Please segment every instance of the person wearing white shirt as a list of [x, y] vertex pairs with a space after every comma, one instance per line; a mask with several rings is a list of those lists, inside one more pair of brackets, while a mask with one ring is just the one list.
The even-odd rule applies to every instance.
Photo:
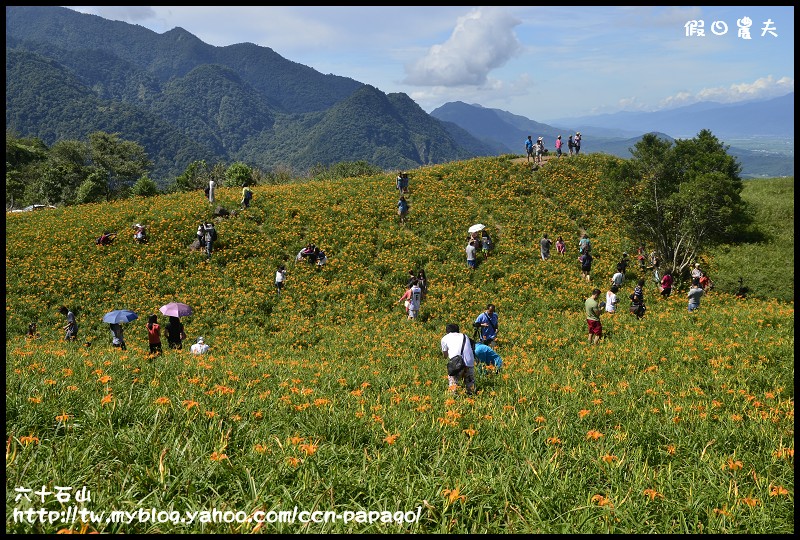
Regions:
[[441, 339], [441, 349], [445, 358], [450, 359], [457, 355], [461, 355], [464, 360], [465, 367], [456, 375], [448, 375], [449, 388], [451, 392], [455, 393], [459, 384], [459, 380], [463, 378], [465, 388], [468, 395], [475, 394], [474, 355], [470, 338], [461, 332], [457, 324], [447, 324], [446, 329], [446, 334]]
[[613, 286], [617, 286], [617, 288], [622, 287], [624, 280], [624, 274], [619, 270], [615, 273], [614, 273], [611, 279], [611, 285]]
[[196, 343], [191, 346], [191, 353], [200, 355], [204, 354], [208, 351], [210, 347], [204, 342], [204, 338], [201, 335], [198, 339]]
[[212, 205], [215, 201], [215, 193], [216, 183], [213, 179], [209, 181], [209, 190], [208, 195], [209, 201]]
[[276, 271], [275, 280], [275, 285], [277, 293], [279, 297], [284, 284], [286, 276], [286, 272], [285, 265], [281, 265]]
[[605, 308], [606, 312], [611, 313], [615, 313], [617, 305], [619, 301], [617, 296], [618, 288], [616, 285], [612, 285], [606, 296]]
[[471, 270], [475, 270], [477, 263], [476, 256], [477, 250], [476, 245], [474, 240], [470, 240], [469, 244], [467, 245], [465, 250], [466, 252], [467, 263]]

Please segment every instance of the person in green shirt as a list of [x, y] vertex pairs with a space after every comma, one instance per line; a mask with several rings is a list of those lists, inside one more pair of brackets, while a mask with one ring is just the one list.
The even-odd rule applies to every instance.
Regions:
[[600, 315], [605, 306], [605, 302], [598, 302], [598, 298], [600, 294], [600, 289], [594, 288], [592, 294], [585, 302], [585, 309], [588, 327], [588, 343], [591, 345], [596, 344], [602, 336], [602, 326], [600, 320]]

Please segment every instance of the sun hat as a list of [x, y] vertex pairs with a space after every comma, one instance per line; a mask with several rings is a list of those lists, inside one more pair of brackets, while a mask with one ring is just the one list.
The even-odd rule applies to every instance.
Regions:
[[197, 343], [204, 343], [204, 337], [200, 336], [199, 338], [198, 336]]

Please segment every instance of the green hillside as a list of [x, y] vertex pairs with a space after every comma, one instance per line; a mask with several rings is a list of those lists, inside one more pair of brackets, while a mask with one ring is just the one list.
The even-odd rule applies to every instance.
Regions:
[[[646, 287], [647, 315], [639, 321], [625, 309], [636, 271], [628, 272], [619, 313], [602, 317], [604, 337], [597, 346], [588, 346], [584, 302], [595, 285], [604, 291], [621, 252], [636, 252], [598, 192], [608, 155], [593, 155], [550, 161], [535, 172], [507, 157], [481, 158], [410, 170], [410, 212], [406, 225], [398, 223], [393, 175], [253, 187], [253, 206], [217, 223], [220, 238], [210, 261], [189, 249], [199, 222], [210, 218], [212, 210], [200, 191], [14, 214], [6, 216], [6, 391], [7, 485], [34, 487], [54, 484], [92, 490], [90, 510], [232, 510], [246, 513], [289, 510], [418, 512], [421, 519], [412, 523], [147, 523], [29, 524], [15, 521], [12, 510], [29, 508], [7, 496], [6, 526], [9, 531], [189, 532], [636, 533], [790, 533], [794, 531], [794, 304], [768, 297], [769, 280], [751, 284], [755, 294], [743, 300], [732, 295], [726, 252], [716, 252], [705, 261], [719, 288], [703, 298], [700, 310], [687, 314], [685, 283], [663, 300], [649, 281]], [[500, 313], [496, 350], [505, 361], [502, 373], [477, 374], [478, 395], [449, 394], [440, 343], [447, 323], [457, 323], [465, 333], [490, 301]], [[174, 299], [192, 305], [194, 314], [183, 319], [188, 336], [184, 350], [149, 356], [146, 317]], [[418, 321], [409, 321], [400, 303], [409, 270], [425, 269], [430, 284]], [[495, 250], [471, 272], [464, 261], [468, 226], [483, 222], [495, 242]], [[127, 352], [112, 348], [102, 314], [121, 307], [137, 312], [140, 319], [125, 325]], [[590, 234], [595, 254], [592, 284], [582, 280], [576, 247], [582, 229]], [[293, 258], [308, 242], [324, 248], [330, 261], [320, 271]], [[537, 243], [543, 233], [566, 239], [567, 253], [542, 262]], [[63, 343], [61, 304], [77, 310], [79, 342]], [[769, 263], [792, 269], [793, 255], [768, 250], [775, 237], [761, 238]], [[241, 189], [221, 188], [216, 202], [237, 210]], [[146, 246], [132, 243], [132, 224], [146, 223], [152, 240]], [[187, 347], [201, 334], [212, 348], [207, 356], [192, 356]], [[272, 281], [279, 264], [287, 264], [287, 284], [278, 298]], [[100, 248], [93, 241], [105, 229], [119, 231], [116, 243]], [[786, 218], [785, 206], [774, 215], [761, 206], [758, 219]], [[30, 321], [38, 321], [39, 340], [23, 337]], [[756, 201], [763, 185], [746, 182]], [[61, 509], [55, 498], [34, 506]]]

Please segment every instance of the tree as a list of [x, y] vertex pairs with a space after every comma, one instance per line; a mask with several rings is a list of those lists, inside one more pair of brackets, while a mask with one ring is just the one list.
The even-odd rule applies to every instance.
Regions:
[[252, 169], [247, 165], [241, 162], [237, 162], [230, 165], [225, 172], [225, 187], [241, 187], [246, 184], [249, 185], [252, 181]]
[[135, 196], [150, 197], [158, 194], [159, 190], [157, 184], [147, 176], [143, 174], [131, 188], [131, 194]]
[[131, 185], [141, 176], [147, 172], [152, 165], [143, 147], [137, 143], [120, 139], [117, 134], [110, 134], [103, 132], [94, 132], [89, 135], [89, 143], [91, 151], [91, 159], [95, 168], [106, 174], [106, 196], [107, 200], [117, 197], [125, 196]]
[[7, 130], [6, 141], [6, 208], [24, 206], [26, 202], [38, 203], [42, 201], [37, 193], [38, 182], [41, 177], [42, 163], [46, 160], [48, 151], [46, 145], [38, 138], [21, 138]]
[[198, 160], [189, 164], [184, 172], [178, 176], [169, 188], [169, 190], [175, 192], [192, 191], [203, 188], [209, 182], [210, 169], [205, 160]]
[[90, 149], [87, 143], [75, 140], [63, 140], [55, 143], [50, 149], [41, 181], [41, 191], [47, 200], [52, 203], [71, 204], [75, 202], [78, 187], [83, 183], [92, 171], [90, 164]]
[[689, 266], [703, 251], [716, 244], [735, 241], [753, 219], [741, 196], [742, 184], [739, 176], [740, 166], [718, 139], [708, 130], [702, 130], [694, 139], [678, 140], [673, 144], [652, 134], [645, 135], [632, 151], [632, 158], [612, 173], [621, 190], [619, 210], [625, 218], [635, 239], [655, 246], [655, 250], [661, 255], [664, 267], [677, 275], [687, 272]]
[[105, 175], [102, 171], [94, 171], [78, 188], [76, 194], [76, 202], [80, 204], [103, 201], [107, 194], [107, 187]]

